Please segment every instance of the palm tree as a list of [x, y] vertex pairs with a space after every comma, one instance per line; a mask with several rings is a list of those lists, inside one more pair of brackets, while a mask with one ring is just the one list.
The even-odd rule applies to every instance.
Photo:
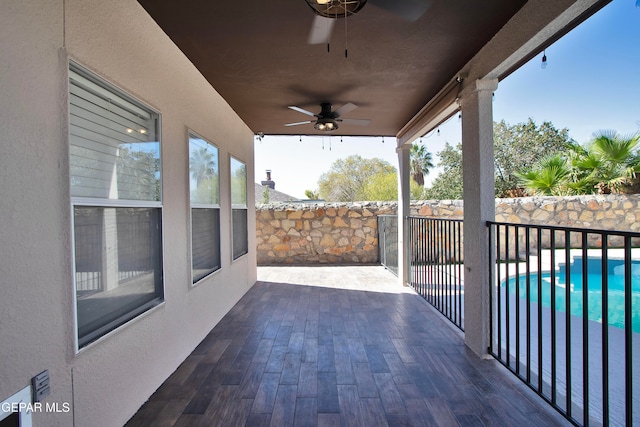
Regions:
[[640, 181], [638, 175], [640, 171], [640, 154], [638, 150], [640, 143], [640, 133], [624, 136], [609, 130], [596, 133], [593, 140], [585, 147], [575, 144], [570, 144], [566, 152], [545, 159], [529, 172], [516, 174], [526, 188], [534, 193], [548, 195], [577, 194], [637, 192], [640, 187]]
[[636, 149], [640, 143], [640, 133], [629, 135], [621, 135], [614, 131], [610, 130], [607, 130], [598, 132], [588, 147], [588, 152], [598, 164], [595, 174], [601, 192], [606, 194], [611, 193], [619, 193], [627, 186], [631, 185], [636, 178], [636, 174], [640, 169], [640, 158]]
[[424, 175], [428, 175], [430, 171], [434, 166], [431, 153], [427, 151], [425, 146], [416, 144], [413, 144], [410, 153], [410, 168], [412, 179], [420, 186], [424, 186]]
[[198, 187], [202, 181], [215, 175], [215, 165], [214, 155], [208, 151], [206, 147], [202, 147], [198, 150], [194, 151], [190, 158], [190, 168], [192, 177], [196, 182]]
[[571, 176], [571, 168], [566, 158], [559, 154], [541, 160], [538, 168], [525, 173], [515, 173], [520, 180], [523, 186], [535, 194], [540, 195], [563, 195], [572, 192], [569, 185]]

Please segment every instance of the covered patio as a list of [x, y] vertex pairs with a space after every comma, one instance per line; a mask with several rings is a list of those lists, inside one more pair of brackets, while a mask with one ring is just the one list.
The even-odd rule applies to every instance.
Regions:
[[261, 425], [349, 426], [420, 425], [571, 425], [494, 359], [479, 359], [464, 343], [462, 334], [410, 288], [399, 285], [395, 276], [380, 266], [344, 267], [319, 267], [258, 267], [258, 281], [220, 322], [129, 422], [127, 426], [160, 425], [166, 426]]
[[[68, 411], [8, 412], [0, 416], [33, 418], [35, 426], [183, 425], [340, 424], [389, 425], [547, 425], [566, 422], [488, 355], [490, 340], [490, 283], [487, 221], [495, 220], [492, 98], [500, 81], [607, 4], [606, 0], [372, 1], [354, 16], [342, 19], [320, 44], [307, 40], [319, 18], [313, 5], [354, 4], [345, 0], [231, 2], [151, 0], [9, 0], [0, 14], [6, 72], [0, 74], [3, 184], [0, 270], [5, 285], [0, 303], [0, 357], [0, 398], [12, 404], [42, 387], [36, 397]], [[388, 137], [398, 159], [398, 279], [379, 268], [256, 268], [254, 145], [263, 135], [325, 136], [330, 122], [337, 136]], [[448, 324], [409, 288], [410, 244], [405, 219], [409, 213], [410, 151], [412, 143], [456, 114], [461, 115], [464, 189], [465, 335]], [[132, 304], [110, 290], [130, 283], [120, 275], [151, 272], [144, 297]], [[82, 310], [86, 291], [95, 291], [114, 310], [98, 324]], [[199, 143], [216, 167], [207, 167], [211, 186], [199, 186], [191, 156]], [[145, 219], [145, 234], [130, 240], [124, 220], [135, 212]], [[96, 227], [88, 245], [83, 245], [81, 228], [86, 215]], [[93, 290], [82, 286], [85, 272], [106, 278]], [[427, 5], [406, 18], [394, 3]], [[150, 254], [130, 263], [132, 254]]]

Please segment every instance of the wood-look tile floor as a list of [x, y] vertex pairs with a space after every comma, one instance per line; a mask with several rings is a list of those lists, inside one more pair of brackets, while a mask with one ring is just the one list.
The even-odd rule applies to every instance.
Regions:
[[462, 336], [423, 300], [409, 289], [399, 285], [396, 278], [381, 267], [260, 267], [258, 281], [127, 424], [131, 426], [481, 426], [548, 426], [569, 424], [494, 360], [480, 360], [465, 347]]

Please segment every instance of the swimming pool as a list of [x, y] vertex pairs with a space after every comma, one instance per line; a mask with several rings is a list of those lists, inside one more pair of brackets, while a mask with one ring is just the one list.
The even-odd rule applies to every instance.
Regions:
[[[566, 312], [567, 282], [567, 275], [569, 279], [569, 294], [571, 315], [583, 317], [583, 288], [582, 257], [575, 257], [570, 265], [561, 264], [555, 272], [555, 296], [556, 310]], [[620, 328], [624, 328], [625, 307], [624, 302], [625, 293], [624, 270], [624, 261], [620, 259], [609, 259], [607, 263], [608, 293], [608, 324]], [[509, 294], [515, 295], [517, 283], [521, 299], [525, 298], [527, 285], [529, 283], [531, 302], [538, 303], [538, 286], [541, 281], [541, 304], [546, 307], [551, 307], [551, 292], [552, 276], [551, 272], [544, 272], [539, 276], [538, 272], [530, 274], [527, 283], [527, 274], [509, 278]], [[603, 287], [602, 280], [602, 260], [598, 258], [587, 258], [588, 319], [602, 323], [602, 316]], [[632, 330], [640, 334], [640, 260], [634, 260], [632, 264], [632, 284], [631, 288], [632, 312]], [[502, 281], [502, 287], [506, 286], [506, 281]]]

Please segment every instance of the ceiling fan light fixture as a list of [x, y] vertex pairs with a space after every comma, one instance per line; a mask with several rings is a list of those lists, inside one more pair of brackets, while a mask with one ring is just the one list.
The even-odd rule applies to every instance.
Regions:
[[314, 124], [314, 128], [317, 130], [325, 132], [330, 132], [335, 130], [338, 129], [338, 125], [336, 120], [328, 118], [321, 118], [317, 120], [318, 121]]
[[366, 4], [367, 0], [305, 0], [306, 2], [317, 15], [328, 18], [341, 18], [347, 16], [355, 15]]

